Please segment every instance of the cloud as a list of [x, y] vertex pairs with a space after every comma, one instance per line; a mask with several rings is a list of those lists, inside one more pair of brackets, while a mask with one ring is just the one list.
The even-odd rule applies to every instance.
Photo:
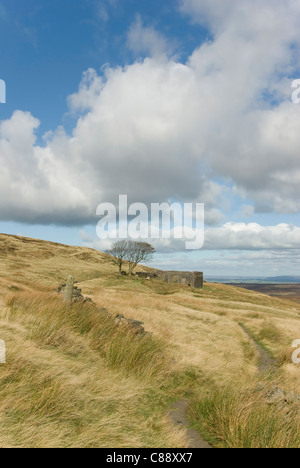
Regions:
[[132, 50], [136, 56], [147, 56], [159, 58], [160, 57], [165, 57], [172, 54], [173, 48], [168, 40], [160, 33], [152, 27], [144, 26], [140, 15], [137, 15], [135, 22], [132, 24], [128, 33], [127, 44], [130, 50]]
[[114, 10], [117, 6], [118, 0], [93, 0], [96, 16], [99, 20], [105, 23], [109, 21], [110, 17], [110, 11], [113, 7]]
[[[231, 0], [179, 0], [180, 10], [190, 16], [193, 22], [208, 25], [215, 36], [228, 35], [234, 35], [253, 40], [256, 36], [260, 41], [262, 35], [265, 39], [270, 40], [269, 35], [271, 33], [275, 39], [276, 33], [286, 40], [294, 39], [294, 33], [297, 28], [297, 17], [300, 7], [297, 0], [287, 0], [285, 3], [280, 0], [272, 0], [272, 7], [267, 0], [239, 0], [239, 2], [234, 2]], [[290, 29], [286, 29], [287, 25]]]
[[197, 254], [190, 255], [186, 253], [181, 253], [171, 256], [167, 254], [156, 255], [153, 260], [150, 266], [162, 269], [182, 270], [184, 268], [193, 271], [205, 271], [205, 279], [209, 276], [226, 277], [242, 276], [247, 277], [258, 277], [292, 275], [299, 276], [300, 260], [297, 250], [262, 250], [258, 251], [228, 250], [226, 251], [209, 251], [205, 252], [201, 251]]
[[255, 213], [254, 211], [254, 207], [251, 205], [243, 205], [240, 214], [240, 216], [244, 218], [249, 218], [253, 217]]
[[[263, 226], [256, 223], [248, 223], [250, 224], [229, 222], [220, 227], [204, 229], [204, 245], [202, 251], [220, 250], [231, 251], [270, 251], [275, 252], [291, 250], [295, 251], [300, 248], [300, 227], [283, 223], [275, 226]], [[186, 246], [187, 236], [180, 239], [174, 238], [174, 232], [172, 229], [170, 239], [136, 239], [151, 243], [160, 254], [168, 254], [176, 252], [187, 252]], [[101, 250], [108, 250], [117, 239], [117, 230], [115, 239], [97, 239], [93, 238], [82, 229], [79, 236], [86, 246]], [[192, 231], [188, 229], [185, 232], [190, 236]], [[259, 252], [257, 258], [262, 255]]]
[[94, 240], [92, 236], [88, 233], [83, 230], [80, 230], [79, 232], [79, 236], [82, 241], [86, 244], [93, 244]]
[[107, 8], [101, 1], [97, 6], [97, 15], [99, 19], [105, 22], [107, 22], [109, 19], [109, 14], [107, 10]]
[[96, 99], [98, 98], [101, 92], [104, 87], [104, 83], [102, 78], [98, 75], [94, 69], [89, 69], [83, 73], [82, 81], [79, 86], [79, 91], [76, 93], [68, 97], [68, 103], [71, 113], [83, 112], [92, 109]]
[[[163, 36], [137, 19], [129, 32], [129, 43], [136, 53], [147, 53], [152, 56], [124, 67], [104, 68], [100, 74], [91, 69], [85, 72], [77, 93], [68, 98], [70, 111], [77, 115], [77, 123], [71, 135], [67, 135], [62, 127], [46, 135], [44, 146], [37, 144], [35, 136], [40, 122], [30, 114], [19, 110], [0, 124], [0, 216], [2, 220], [73, 225], [96, 223], [96, 207], [101, 202], [117, 202], [119, 194], [127, 194], [130, 202], [196, 201], [206, 203], [209, 224], [216, 225], [223, 221], [220, 211], [226, 192], [226, 184], [234, 185], [235, 193], [253, 202], [256, 212], [298, 213], [300, 209], [300, 134], [300, 107], [291, 103], [291, 77], [300, 65], [295, 59], [295, 50], [299, 45], [300, 4], [293, 0], [284, 2], [252, 1], [182, 0], [181, 7], [197, 21], [204, 22], [213, 34], [213, 40], [199, 45], [184, 65], [168, 55], [161, 59], [168, 46]], [[234, 229], [224, 228], [230, 240], [234, 235], [238, 246], [240, 241]], [[262, 237], [251, 231], [259, 248]]]
[[221, 224], [224, 218], [224, 216], [221, 212], [221, 211], [215, 208], [213, 208], [209, 210], [206, 209], [205, 212], [205, 224], [209, 226], [217, 226]]
[[3, 4], [1, 2], [0, 4], [0, 20], [1, 20], [5, 21], [7, 18], [7, 11]]
[[92, 216], [88, 179], [85, 175], [84, 162], [77, 160], [75, 155], [70, 152], [70, 142], [62, 129], [59, 128], [47, 146], [42, 148], [36, 144], [35, 130], [39, 127], [40, 122], [27, 112], [15, 111], [10, 119], [0, 123], [0, 160], [2, 169], [0, 175], [0, 216], [2, 220], [18, 220], [22, 222], [41, 224], [51, 222], [65, 225], [82, 222]]
[[204, 248], [210, 250], [226, 249], [229, 250], [235, 249], [240, 250], [269, 250], [296, 249], [300, 249], [300, 228], [293, 225], [284, 224], [280, 224], [276, 226], [262, 226], [256, 223], [227, 223], [219, 228], [206, 230], [205, 235], [205, 241]]

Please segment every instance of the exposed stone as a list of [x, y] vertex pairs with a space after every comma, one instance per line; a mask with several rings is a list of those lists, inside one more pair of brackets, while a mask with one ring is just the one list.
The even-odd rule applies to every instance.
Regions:
[[56, 291], [56, 292], [60, 293], [61, 292], [64, 287], [65, 289], [66, 284], [60, 284]]
[[174, 283], [185, 284], [191, 287], [199, 289], [203, 288], [203, 272], [193, 272], [171, 271], [165, 271], [157, 270], [154, 272], [137, 272], [136, 275], [140, 278], [150, 279], [151, 278], [157, 278], [168, 283]]
[[274, 386], [273, 388], [266, 393], [267, 403], [270, 404], [279, 404], [277, 403], [285, 404], [300, 403], [300, 395], [295, 392], [286, 392], [279, 388]]
[[295, 392], [289, 392], [288, 394], [287, 392], [285, 398], [286, 402], [291, 403], [300, 402], [300, 395]]
[[[130, 328], [134, 333], [141, 335], [145, 335], [150, 333], [145, 331], [142, 321], [131, 319], [127, 319], [121, 314], [117, 314], [115, 318], [116, 323], [120, 326], [126, 326]], [[95, 305], [91, 298], [83, 296], [81, 289], [76, 286], [73, 286], [72, 293], [71, 303], [75, 303], [80, 301], [84, 303], [89, 303]], [[68, 289], [68, 284], [60, 284], [56, 291], [61, 294], [65, 297], [66, 293], [66, 289], [70, 295], [70, 291]], [[112, 317], [109, 313], [106, 308], [100, 307], [96, 309], [98, 309], [99, 313], [107, 317]], [[72, 280], [69, 279], [68, 282]]]
[[267, 395], [267, 403], [270, 404], [274, 404], [284, 402], [286, 397], [285, 398], [285, 393], [280, 389], [277, 387], [270, 392], [269, 391], [269, 395]]
[[265, 385], [261, 382], [257, 382], [259, 383], [257, 384], [254, 391], [257, 392], [261, 392], [265, 389]]
[[125, 321], [126, 320], [124, 316], [125, 315], [119, 314], [117, 314], [115, 318], [116, 323], [119, 323], [117, 324], [122, 325]]
[[138, 334], [143, 334], [143, 335], [147, 333], [142, 325], [144, 324], [143, 322], [131, 319], [127, 319], [121, 314], [117, 314], [117, 315], [115, 318], [116, 323], [120, 326], [127, 326], [131, 328], [132, 330], [133, 331]]
[[89, 303], [93, 304], [93, 302], [91, 298], [83, 296], [82, 291], [81, 289], [76, 286], [74, 286], [74, 281], [72, 287], [71, 278], [73, 277], [69, 277], [70, 279], [69, 278], [70, 283], [64, 284], [59, 285], [59, 286], [56, 291], [63, 294], [64, 296], [64, 301], [69, 303], [69, 304], [78, 302]]
[[150, 278], [148, 279], [153, 278], [158, 278], [158, 274], [154, 272], [155, 273], [145, 272], [136, 272], [136, 276], [138, 276], [140, 278], [146, 278], [144, 279]]
[[70, 304], [72, 303], [72, 301], [74, 290], [74, 279], [71, 275], [70, 277], [69, 275], [67, 283], [64, 289], [64, 302]]
[[[107, 310], [106, 308], [102, 307], [101, 306], [98, 310], [100, 314], [101, 313], [103, 315], [105, 315], [107, 317], [110, 315]], [[89, 299], [91, 298], [86, 298]]]

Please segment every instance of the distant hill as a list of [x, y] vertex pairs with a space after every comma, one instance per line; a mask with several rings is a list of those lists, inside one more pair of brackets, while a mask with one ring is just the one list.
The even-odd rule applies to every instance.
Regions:
[[275, 277], [270, 277], [265, 279], [265, 281], [280, 283], [300, 283], [300, 276], [277, 276]]
[[270, 284], [277, 283], [281, 284], [300, 283], [300, 276], [286, 276], [264, 277], [240, 277], [236, 276], [234, 277], [230, 276], [224, 277], [226, 276], [220, 277], [209, 276], [205, 279], [212, 282], [217, 282], [227, 284], [245, 283], [246, 284]]

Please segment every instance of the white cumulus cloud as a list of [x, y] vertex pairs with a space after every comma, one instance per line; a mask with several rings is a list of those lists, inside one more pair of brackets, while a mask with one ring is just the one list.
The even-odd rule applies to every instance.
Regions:
[[[161, 56], [168, 46], [165, 38], [151, 27], [145, 27], [140, 18], [133, 24], [128, 37], [130, 47], [137, 52], [149, 52], [149, 57], [124, 67], [106, 68], [99, 73], [91, 69], [85, 72], [77, 93], [69, 97], [70, 112], [80, 113], [72, 135], [67, 135], [62, 127], [46, 136], [44, 146], [36, 144], [36, 133], [40, 122], [29, 113], [18, 111], [0, 125], [0, 218], [4, 220], [81, 225], [95, 221], [96, 208], [100, 202], [117, 202], [119, 194], [127, 194], [131, 202], [195, 201], [206, 203], [209, 224], [218, 225], [222, 220], [221, 207], [225, 183], [233, 184], [237, 194], [252, 201], [256, 211], [275, 211], [279, 213], [298, 213], [300, 209], [300, 107], [291, 103], [291, 83], [288, 78], [300, 67], [295, 51], [299, 45], [300, 4], [296, 1], [242, 0], [236, 2], [225, 0], [182, 0], [181, 8], [195, 20], [205, 24], [212, 34], [211, 41], [199, 45], [185, 64], [167, 54], [162, 61]], [[246, 233], [223, 227], [231, 245], [234, 237], [237, 246]], [[258, 234], [250, 230], [257, 246], [267, 245], [268, 230]], [[277, 231], [271, 235], [280, 243], [290, 245], [292, 233], [281, 234]]]

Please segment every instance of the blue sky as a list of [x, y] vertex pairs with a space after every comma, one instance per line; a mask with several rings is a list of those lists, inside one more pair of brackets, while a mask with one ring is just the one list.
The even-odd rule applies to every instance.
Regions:
[[137, 15], [141, 15], [146, 25], [154, 25], [172, 41], [176, 42], [181, 59], [185, 60], [198, 44], [209, 36], [208, 31], [199, 25], [192, 25], [188, 17], [182, 16], [174, 6], [174, 0], [166, 0], [162, 2], [158, 0], [129, 0], [116, 2], [91, 0], [19, 0], [2, 1], [0, 40], [3, 45], [0, 52], [2, 77], [8, 84], [8, 100], [6, 108], [1, 108], [1, 118], [8, 118], [15, 109], [28, 110], [41, 120], [39, 135], [64, 123], [70, 130], [75, 123], [66, 117], [68, 110], [66, 97], [77, 90], [83, 71], [92, 68], [99, 70], [105, 63], [114, 66], [124, 66], [133, 62], [136, 58], [125, 44], [128, 31]]
[[131, 202], [162, 202], [170, 200], [206, 203], [206, 241], [203, 250], [188, 252], [174, 244], [155, 245], [158, 251], [153, 264], [164, 268], [204, 270], [208, 275], [254, 275], [299, 274], [300, 228], [299, 224], [300, 142], [300, 107], [291, 102], [292, 80], [300, 77], [300, 37], [299, 33], [300, 7], [293, 2], [242, 0], [238, 3], [227, 0], [73, 0], [0, 0], [0, 78], [6, 81], [8, 102], [0, 105], [0, 153], [2, 172], [0, 176], [0, 231], [102, 249], [109, 245], [96, 238], [96, 207], [103, 201], [116, 203], [119, 194], [127, 193]]

